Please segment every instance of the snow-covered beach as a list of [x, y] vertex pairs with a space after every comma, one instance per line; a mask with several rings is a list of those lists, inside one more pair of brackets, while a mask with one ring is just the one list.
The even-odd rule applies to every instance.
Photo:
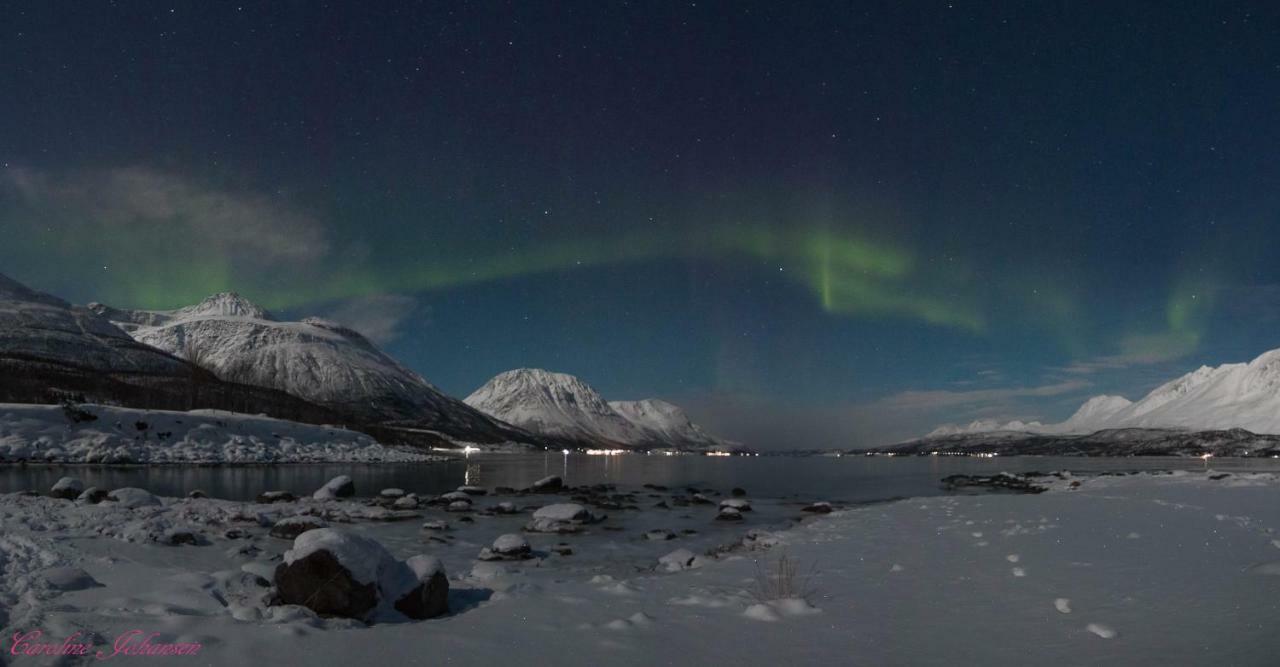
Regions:
[[[96, 505], [47, 497], [0, 495], [4, 658], [10, 664], [71, 664], [83, 658], [12, 655], [15, 634], [41, 629], [45, 641], [89, 638], [105, 649], [122, 634], [140, 629], [166, 644], [198, 644], [202, 664], [333, 664], [377, 660], [475, 665], [515, 661], [527, 664], [989, 664], [1268, 664], [1280, 644], [1271, 631], [1280, 580], [1280, 476], [1270, 473], [1206, 472], [1050, 477], [1048, 493], [952, 495], [848, 507], [823, 515], [801, 511], [802, 502], [751, 498], [739, 521], [715, 520], [728, 489], [700, 504], [684, 489], [629, 489], [470, 496], [470, 511], [447, 511], [444, 505], [370, 500], [379, 490], [359, 489], [356, 498], [253, 503], [194, 498], [154, 500], [135, 491]], [[269, 535], [278, 521], [298, 514], [342, 532], [371, 538], [401, 560], [424, 554], [440, 558], [450, 582], [449, 615], [422, 621], [322, 619], [301, 606], [269, 606], [271, 575], [294, 540]], [[581, 493], [618, 510], [587, 505], [599, 519], [568, 535], [525, 532], [535, 508], [569, 501]], [[482, 562], [477, 556], [503, 534], [523, 535], [534, 557]], [[793, 593], [806, 601], [778, 599], [777, 586], [759, 583], [783, 556], [798, 567]]]

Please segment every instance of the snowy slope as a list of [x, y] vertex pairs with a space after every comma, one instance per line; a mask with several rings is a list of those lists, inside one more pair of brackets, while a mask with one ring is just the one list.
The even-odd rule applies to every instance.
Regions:
[[48, 364], [91, 369], [107, 373], [139, 373], [186, 378], [189, 367], [182, 360], [135, 341], [107, 320], [84, 308], [72, 305], [56, 297], [30, 289], [0, 274], [0, 357], [28, 360]]
[[656, 399], [645, 399], [637, 401], [615, 401], [608, 403], [611, 407], [643, 432], [654, 442], [680, 443], [685, 446], [716, 447], [728, 444], [704, 432], [698, 425], [694, 424], [681, 408], [668, 402]]
[[75, 420], [58, 406], [0, 403], [0, 461], [66, 462], [71, 463], [214, 463], [423, 461], [439, 458], [417, 452], [384, 447], [365, 434], [331, 426], [308, 425], [266, 417], [211, 410], [183, 412], [133, 409], [88, 404], [77, 406]]
[[1085, 434], [1107, 429], [1132, 428], [1170, 428], [1200, 430], [1221, 430], [1239, 428], [1262, 434], [1280, 434], [1280, 350], [1271, 350], [1247, 363], [1226, 364], [1215, 367], [1203, 366], [1156, 388], [1135, 403], [1119, 396], [1099, 396], [1091, 398], [1069, 419], [1058, 424], [977, 422], [966, 426], [944, 426], [934, 430], [928, 437], [997, 431], [1020, 431], [1049, 434]]
[[517, 369], [499, 374], [465, 399], [466, 403], [494, 417], [541, 435], [587, 445], [600, 445], [702, 448], [724, 444], [695, 426], [679, 407], [654, 399], [630, 402], [608, 402], [593, 388], [575, 376], [538, 369]]
[[91, 303], [92, 309], [128, 327], [135, 340], [191, 360], [225, 380], [277, 389], [369, 422], [436, 430], [460, 439], [482, 442], [526, 439], [525, 435], [440, 392], [420, 376], [395, 361], [355, 331], [324, 319], [308, 318], [297, 322], [276, 320], [269, 312], [235, 293], [219, 293], [193, 306], [171, 311], [129, 311]]

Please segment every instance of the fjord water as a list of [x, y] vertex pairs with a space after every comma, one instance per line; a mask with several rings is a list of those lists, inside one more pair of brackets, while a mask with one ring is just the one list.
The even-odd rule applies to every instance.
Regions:
[[216, 498], [251, 500], [264, 490], [286, 490], [300, 495], [309, 494], [336, 475], [351, 475], [360, 495], [372, 495], [384, 488], [394, 487], [421, 494], [444, 493], [464, 484], [521, 488], [546, 475], [560, 475], [571, 485], [606, 483], [628, 488], [653, 483], [677, 489], [686, 487], [709, 488], [724, 492], [739, 486], [753, 496], [859, 502], [942, 494], [939, 480], [947, 475], [1066, 470], [1080, 472], [1160, 470], [1280, 472], [1280, 459], [1251, 459], [1020, 457], [981, 458], [959, 457], [788, 457], [784, 456], [730, 457], [633, 455], [595, 456], [549, 452], [526, 454], [475, 454], [435, 464], [286, 464], [239, 466], [159, 465], [155, 466], [33, 465], [0, 465], [0, 493], [29, 490], [46, 491], [62, 476], [79, 477], [86, 485], [109, 489], [130, 486], [145, 488], [161, 496], [181, 496], [197, 488]]

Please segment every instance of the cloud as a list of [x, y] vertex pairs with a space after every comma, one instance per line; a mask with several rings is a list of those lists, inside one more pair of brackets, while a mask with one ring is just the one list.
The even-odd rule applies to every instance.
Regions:
[[380, 345], [391, 342], [401, 335], [400, 326], [412, 315], [419, 310], [418, 301], [413, 297], [394, 294], [378, 294], [341, 301], [326, 312], [325, 316], [357, 331], [373, 342]]
[[60, 227], [63, 231], [109, 235], [118, 234], [137, 241], [137, 235], [155, 231], [185, 239], [193, 248], [253, 262], [312, 262], [326, 255], [330, 248], [325, 229], [318, 220], [284, 203], [260, 194], [219, 189], [169, 173], [143, 167], [128, 167], [56, 175], [13, 167], [5, 172], [5, 181], [29, 208], [39, 214], [24, 218], [30, 224]]
[[1103, 371], [1126, 369], [1135, 366], [1155, 365], [1180, 359], [1194, 352], [1199, 343], [1200, 335], [1189, 332], [1168, 332], [1157, 334], [1132, 334], [1123, 338], [1120, 343], [1121, 351], [1116, 354], [1075, 361], [1065, 366], [1053, 368], [1049, 370], [1070, 375], [1088, 375]]
[[0, 260], [47, 287], [80, 295], [87, 283], [94, 286], [93, 298], [128, 306], [161, 308], [185, 305], [217, 290], [234, 289], [261, 297], [277, 284], [314, 282], [333, 255], [328, 226], [323, 221], [279, 196], [216, 186], [172, 172], [144, 167], [130, 167], [58, 172], [12, 167], [0, 171], [0, 220], [7, 232]]
[[940, 390], [910, 390], [891, 395], [873, 402], [868, 408], [888, 410], [930, 411], [948, 408], [979, 405], [987, 406], [995, 404], [1007, 403], [1015, 399], [1052, 397], [1080, 391], [1089, 387], [1092, 383], [1082, 380], [1070, 380], [1062, 382], [1032, 387], [1021, 387], [962, 391]]

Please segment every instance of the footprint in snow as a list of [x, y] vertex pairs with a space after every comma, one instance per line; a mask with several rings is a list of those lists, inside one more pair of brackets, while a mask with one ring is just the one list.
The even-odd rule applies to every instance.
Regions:
[[1086, 626], [1086, 630], [1104, 639], [1111, 639], [1117, 636], [1116, 631], [1107, 625], [1096, 623], [1091, 623]]
[[1011, 572], [1014, 577], [1026, 577], [1026, 572], [1024, 568], [1018, 567], [1014, 567]]
[[903, 566], [899, 564], [894, 564], [890, 569], [891, 572], [900, 572], [904, 570]]
[[1139, 533], [1135, 532], [1130, 532], [1127, 536], [1126, 535], [1127, 539], [1138, 539], [1142, 536]]
[[983, 537], [983, 533], [981, 532], [972, 532], [971, 535], [975, 538], [981, 538]]
[[1018, 563], [1020, 560], [1020, 555], [1016, 554], [1010, 554], [1006, 556], [1006, 560], [1011, 563]]
[[1072, 610], [1071, 609], [1070, 600], [1066, 598], [1058, 598], [1054, 600], [1054, 605], [1057, 611], [1063, 614], [1070, 614]]

